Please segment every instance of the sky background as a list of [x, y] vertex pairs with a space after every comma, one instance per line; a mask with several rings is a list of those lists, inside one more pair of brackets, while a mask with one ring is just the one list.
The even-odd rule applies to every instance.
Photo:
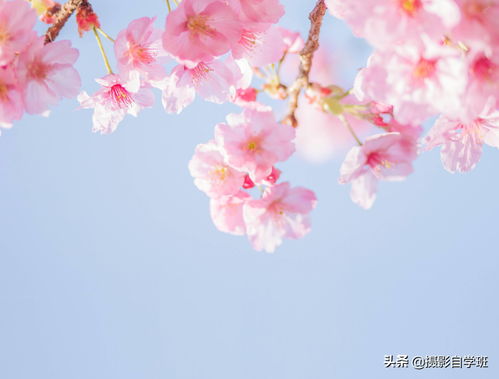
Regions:
[[[128, 117], [114, 134], [107, 136], [91, 134], [91, 112], [77, 109], [76, 100], [68, 100], [55, 107], [50, 118], [26, 117], [0, 137], [0, 379], [222, 379], [499, 378], [498, 238], [499, 182], [497, 171], [499, 152], [488, 147], [477, 169], [467, 175], [451, 175], [442, 168], [437, 150], [419, 157], [415, 173], [402, 183], [382, 183], [374, 209], [365, 212], [349, 201], [348, 187], [336, 184], [342, 155], [316, 166], [296, 157], [284, 165], [284, 180], [314, 189], [320, 202], [313, 214], [313, 231], [303, 240], [286, 242], [274, 255], [253, 251], [246, 239], [219, 233], [211, 223], [206, 196], [195, 188], [186, 166], [196, 145], [211, 138], [214, 125], [236, 108], [198, 101], [179, 116], [166, 115], [159, 103], [136, 118]], [[383, 360], [386, 355], [489, 355], [489, 369], [384, 369]], [[161, 26], [167, 9], [163, 1], [115, 1], [95, 2], [104, 29], [114, 36], [135, 17], [156, 15]], [[340, 55], [347, 47], [355, 59], [343, 59], [340, 82], [348, 83], [369, 52], [363, 42], [352, 38], [344, 25], [327, 16], [323, 36]], [[82, 53], [77, 64], [87, 91], [96, 90], [93, 78], [106, 74], [92, 34], [78, 39], [73, 19], [60, 38], [71, 38]], [[314, 1], [284, 1], [288, 12], [282, 25], [305, 32], [309, 29], [306, 16]]]

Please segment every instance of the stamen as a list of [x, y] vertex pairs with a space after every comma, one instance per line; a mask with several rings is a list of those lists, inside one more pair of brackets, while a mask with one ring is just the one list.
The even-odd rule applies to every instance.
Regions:
[[409, 16], [413, 16], [421, 7], [421, 0], [400, 0], [400, 4], [402, 8]]
[[112, 86], [110, 91], [111, 93], [112, 98], [117, 105], [121, 108], [128, 108], [131, 104], [132, 106], [133, 101], [128, 91], [120, 84], [116, 84]]
[[196, 67], [191, 70], [192, 78], [195, 86], [196, 86], [202, 81], [206, 79], [208, 75], [213, 69], [203, 62], [200, 62]]
[[415, 67], [413, 71], [413, 76], [418, 79], [424, 79], [430, 77], [435, 73], [437, 60], [430, 60], [423, 58], [421, 58]]
[[194, 35], [199, 34], [203, 34], [208, 35], [214, 32], [214, 31], [208, 24], [208, 20], [209, 20], [207, 16], [200, 14], [201, 15], [197, 15], [190, 17], [187, 21], [187, 27]]

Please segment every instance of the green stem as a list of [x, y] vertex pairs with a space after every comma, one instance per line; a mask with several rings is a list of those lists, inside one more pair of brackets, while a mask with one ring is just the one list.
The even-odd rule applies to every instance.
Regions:
[[358, 136], [356, 134], [351, 125], [347, 119], [343, 114], [338, 115], [338, 117], [347, 128], [359, 146], [362, 146], [362, 143]]
[[93, 27], [93, 31], [95, 36], [100, 50], [106, 67], [109, 74], [113, 74], [108, 58], [106, 54], [100, 37], [97, 31], [96, 27]]
[[114, 43], [116, 41], [105, 32], [100, 28], [96, 28], [98, 32], [100, 32], [103, 36], [109, 40]]

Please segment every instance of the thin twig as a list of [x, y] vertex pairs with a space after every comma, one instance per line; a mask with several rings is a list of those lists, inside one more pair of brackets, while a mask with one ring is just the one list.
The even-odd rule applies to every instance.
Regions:
[[298, 77], [289, 89], [289, 108], [288, 113], [282, 123], [286, 123], [294, 127], [298, 127], [298, 122], [295, 114], [299, 104], [299, 98], [302, 88], [309, 86], [309, 77], [314, 54], [319, 46], [319, 39], [322, 23], [327, 7], [324, 0], [319, 0], [310, 14], [309, 18], [311, 25], [308, 37], [304, 47], [300, 53], [300, 64]]
[[57, 13], [55, 17], [56, 20], [53, 24], [47, 31], [45, 34], [45, 44], [52, 42], [55, 40], [67, 21], [70, 17], [81, 4], [87, 0], [68, 0]]

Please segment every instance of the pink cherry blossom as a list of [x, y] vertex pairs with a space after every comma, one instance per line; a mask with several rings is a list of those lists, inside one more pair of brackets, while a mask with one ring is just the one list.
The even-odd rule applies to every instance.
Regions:
[[166, 75], [162, 64], [167, 53], [163, 50], [161, 37], [162, 31], [153, 27], [155, 18], [144, 17], [135, 20], [130, 23], [127, 28], [119, 33], [114, 44], [114, 49], [120, 72], [125, 73], [131, 70], [136, 70], [140, 72], [145, 79], [156, 80], [160, 80]]
[[271, 111], [260, 111], [246, 108], [241, 114], [228, 114], [226, 124], [218, 124], [215, 129], [215, 138], [224, 151], [228, 163], [235, 168], [249, 173], [253, 181], [258, 183], [272, 173], [272, 167], [278, 162], [287, 160], [295, 150], [294, 144], [295, 130], [291, 126], [277, 124]]
[[183, 0], [176, 9], [169, 13], [166, 20], [166, 28], [163, 37], [163, 45], [165, 50], [178, 59], [185, 62], [197, 63], [201, 61], [210, 61], [215, 57], [225, 54], [237, 43], [241, 34], [241, 25], [238, 16], [226, 2], [221, 0]]
[[24, 89], [23, 94], [25, 108], [28, 113], [37, 114], [45, 112], [59, 101], [63, 97], [70, 98], [74, 97], [78, 94], [81, 84], [80, 76], [73, 66], [79, 55], [78, 50], [71, 47], [71, 42], [66, 40], [53, 42], [49, 44], [44, 45], [43, 38], [39, 38], [32, 43], [20, 56], [17, 67], [20, 80]]
[[246, 173], [241, 172], [236, 170], [227, 164], [221, 151], [213, 140], [206, 144], [201, 144], [196, 147], [195, 153], [189, 164], [189, 169], [191, 174], [195, 179], [195, 185], [202, 191], [206, 193], [209, 197], [216, 198], [235, 194], [240, 190], [245, 180]]
[[375, 52], [369, 59], [367, 67], [361, 70], [355, 81], [354, 88], [355, 95], [362, 101], [373, 100], [393, 105], [396, 118], [403, 123], [418, 123], [437, 113], [444, 112], [455, 112], [461, 108], [462, 99], [467, 83], [467, 74], [466, 65], [459, 50], [446, 46], [441, 46], [428, 42], [427, 44], [401, 45], [395, 49]]
[[439, 38], [460, 21], [460, 10], [453, 0], [325, 0], [333, 15], [346, 21], [357, 35], [366, 38], [373, 46], [384, 48], [396, 43], [406, 43], [419, 39], [421, 35], [426, 34], [433, 38]]
[[103, 134], [108, 134], [114, 132], [119, 124], [124, 118], [128, 114], [136, 116], [142, 108], [149, 107], [154, 103], [154, 99], [151, 89], [143, 86], [142, 88], [138, 72], [132, 71], [127, 78], [116, 74], [110, 74], [100, 79], [95, 80], [103, 87], [90, 97], [86, 92], [82, 92], [78, 97], [81, 108], [94, 108], [93, 121], [93, 131]]
[[272, 167], [271, 173], [263, 180], [262, 184], [269, 186], [271, 186], [275, 185], [278, 180], [280, 179], [282, 173], [283, 172], [275, 167]]
[[297, 54], [303, 49], [304, 45], [304, 41], [299, 32], [295, 32], [285, 28], [278, 26], [277, 28], [280, 30], [283, 40], [287, 48], [287, 52], [290, 54]]
[[263, 32], [258, 32], [245, 29], [242, 33], [237, 45], [232, 50], [234, 58], [238, 59], [245, 58], [253, 67], [262, 67], [272, 63], [276, 63], [282, 58], [288, 47], [284, 40], [282, 30], [276, 27], [272, 27]]
[[466, 44], [472, 43], [477, 41], [481, 43], [485, 42], [491, 45], [499, 43], [499, 2], [496, 0], [456, 0], [461, 9], [461, 22], [453, 29], [451, 34], [452, 38], [458, 41], [462, 41]]
[[36, 33], [32, 30], [36, 23], [37, 19], [37, 14], [29, 5], [26, 1], [18, 0], [12, 1], [0, 1], [0, 65], [6, 65], [18, 54], [25, 50], [32, 40], [36, 38]]
[[402, 124], [395, 119], [393, 112], [393, 106], [388, 105], [376, 102], [369, 103], [370, 113], [367, 118], [370, 119], [373, 124], [383, 129], [387, 132], [396, 132], [400, 133], [402, 138], [406, 143], [408, 149], [412, 149], [415, 153], [417, 149], [418, 138], [420, 137], [423, 130], [422, 126], [417, 124]]
[[212, 198], [210, 201], [210, 212], [213, 223], [221, 232], [237, 235], [244, 235], [246, 231], [246, 226], [243, 217], [243, 208], [245, 203], [251, 199], [250, 195], [243, 191], [238, 191], [235, 195], [218, 198]]
[[236, 91], [248, 81], [242, 70], [246, 67], [245, 63], [228, 58], [225, 61], [217, 60], [210, 62], [200, 62], [193, 68], [183, 65], [177, 65], [169, 76], [154, 85], [162, 89], [162, 100], [165, 110], [169, 113], [179, 113], [187, 106], [193, 102], [197, 94], [208, 101], [220, 104], [232, 100], [236, 95]]
[[230, 4], [239, 16], [243, 24], [247, 25], [251, 25], [252, 28], [257, 28], [261, 31], [266, 29], [272, 24], [276, 24], [284, 14], [284, 7], [280, 4], [279, 0], [231, 0]]
[[249, 87], [249, 88], [242, 89], [244, 88], [239, 88], [236, 92], [234, 102], [249, 103], [251, 103], [256, 102], [258, 94], [258, 90], [252, 87]]
[[391, 181], [402, 180], [413, 171], [412, 162], [416, 156], [415, 150], [412, 146], [408, 146], [405, 139], [400, 133], [392, 132], [393, 133], [378, 134], [367, 138], [362, 146], [356, 146], [351, 149], [347, 155], [340, 169], [340, 176], [339, 181], [341, 184], [350, 183], [352, 184], [350, 195], [353, 202], [366, 209], [371, 208], [375, 200], [378, 180], [386, 180]]
[[10, 127], [12, 122], [13, 121], [18, 120], [22, 117], [24, 110], [21, 88], [19, 86], [13, 69], [9, 66], [0, 68], [0, 125], [4, 127]]
[[465, 121], [442, 116], [436, 121], [425, 140], [427, 150], [440, 146], [442, 147], [440, 155], [445, 169], [452, 173], [470, 171], [475, 167], [481, 157], [483, 144], [499, 148], [499, 111], [495, 107], [495, 102], [491, 98], [482, 111], [472, 119]]
[[[469, 80], [465, 98], [463, 100], [463, 111], [466, 112], [467, 104], [472, 104], [476, 107], [478, 102], [480, 103], [479, 108], [483, 108], [492, 96], [496, 101], [496, 107], [499, 107], [499, 45], [494, 52], [486, 48], [480, 49], [474, 46], [474, 49], [468, 53]], [[476, 114], [476, 109], [471, 112]]]
[[306, 235], [310, 230], [310, 223], [308, 214], [315, 208], [317, 200], [315, 194], [311, 191], [302, 187], [291, 188], [289, 183], [285, 182], [268, 188], [264, 191], [262, 198], [247, 201], [243, 209], [244, 220], [246, 225], [246, 232], [254, 248], [259, 251], [265, 251], [271, 253], [281, 244], [284, 238], [298, 239]]

